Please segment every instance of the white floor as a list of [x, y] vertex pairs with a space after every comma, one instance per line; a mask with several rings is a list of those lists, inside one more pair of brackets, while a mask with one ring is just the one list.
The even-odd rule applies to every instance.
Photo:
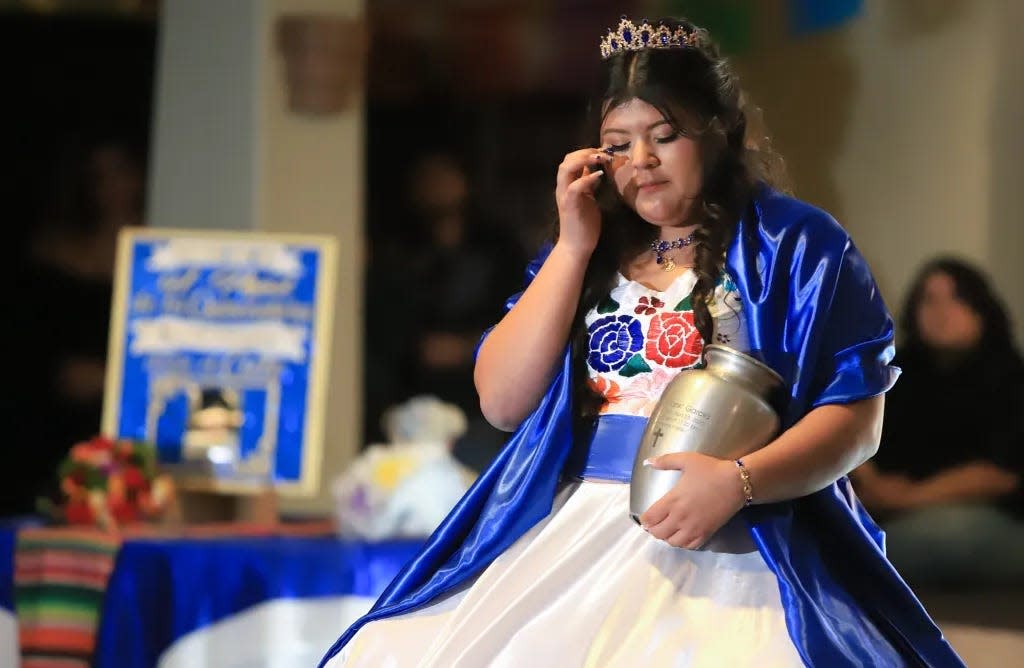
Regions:
[[[337, 597], [312, 600], [279, 600], [266, 603], [181, 639], [170, 647], [160, 661], [159, 668], [264, 668], [288, 666], [312, 667], [316, 664], [341, 631], [368, 609], [373, 600], [359, 597]], [[970, 668], [1002, 668], [1024, 664], [1024, 631], [986, 628], [940, 622], [940, 628]], [[0, 610], [0, 668], [17, 667], [17, 630], [12, 615]]]

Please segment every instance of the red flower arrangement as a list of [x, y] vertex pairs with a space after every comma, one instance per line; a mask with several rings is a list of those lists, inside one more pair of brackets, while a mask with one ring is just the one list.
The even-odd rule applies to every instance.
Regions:
[[158, 475], [155, 449], [146, 443], [129, 440], [113, 440], [100, 435], [88, 441], [76, 444], [62, 463], [59, 472], [63, 502], [58, 512], [68, 524], [97, 524], [103, 528], [113, 530], [119, 526], [145, 520], [158, 519], [174, 500], [174, 484], [168, 475]]

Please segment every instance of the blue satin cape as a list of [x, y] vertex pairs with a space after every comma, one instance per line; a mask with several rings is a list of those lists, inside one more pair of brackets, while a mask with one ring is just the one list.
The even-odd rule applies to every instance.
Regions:
[[[893, 365], [893, 324], [868, 267], [848, 235], [826, 212], [763, 187], [727, 249], [726, 267], [740, 291], [753, 351], [784, 378], [790, 394], [783, 410], [783, 427], [789, 428], [814, 407], [834, 403], [847, 403], [886, 392], [900, 373]], [[884, 536], [855, 497], [846, 477], [819, 492], [793, 501], [751, 507], [742, 511], [765, 563], [777, 575], [790, 638], [808, 666], [964, 666], [917, 600], [884, 556]], [[567, 349], [559, 371], [539, 405], [413, 559], [386, 589], [369, 613], [353, 624], [330, 649], [320, 666], [336, 654], [365, 623], [410, 611], [469, 581], [551, 510], [554, 495], [573, 445], [573, 416], [571, 406], [571, 360]], [[535, 276], [547, 254], [543, 252], [527, 269], [527, 284]]]

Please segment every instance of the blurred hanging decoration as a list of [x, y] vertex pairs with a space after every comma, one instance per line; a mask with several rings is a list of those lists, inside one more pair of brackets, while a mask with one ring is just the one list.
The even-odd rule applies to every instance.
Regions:
[[278, 45], [284, 57], [289, 106], [293, 112], [314, 115], [326, 115], [340, 112], [348, 108], [363, 86], [368, 39], [366, 25], [363, 19], [320, 14], [288, 14], [279, 18], [277, 24]]
[[431, 92], [470, 100], [492, 99], [510, 95], [550, 92], [578, 94], [587, 88], [597, 70], [597, 40], [624, 12], [638, 16], [645, 0], [486, 0], [453, 0], [449, 3], [425, 3], [412, 0], [392, 0], [370, 4], [367, 10], [373, 32], [370, 61], [369, 94], [376, 100], [396, 101]]
[[543, 0], [453, 0], [444, 7], [412, 0], [389, 0], [370, 4], [367, 10], [374, 31], [369, 82], [373, 99], [403, 100], [431, 91], [476, 100], [541, 91], [577, 94], [588, 89], [597, 69], [597, 45], [600, 36], [618, 23], [619, 14], [626, 14], [635, 21], [681, 15], [708, 29], [727, 55], [735, 56], [773, 45], [782, 40], [840, 27], [861, 12], [862, 0], [560, 0], [554, 3]]
[[765, 43], [771, 43], [776, 35], [763, 33], [782, 32], [773, 30], [777, 26], [785, 25], [788, 36], [804, 36], [838, 28], [855, 18], [863, 8], [863, 0], [785, 0], [781, 2], [765, 2], [761, 0], [652, 0], [648, 10], [648, 16], [684, 16], [695, 23], [708, 29], [726, 54], [739, 55]]
[[665, 16], [684, 17], [696, 24], [707, 29], [724, 52], [731, 55], [738, 55], [751, 49], [752, 45], [753, 26], [758, 20], [758, 4], [763, 10], [763, 3], [758, 3], [753, 0], [659, 0], [655, 3], [657, 11], [649, 11], [650, 16]]
[[788, 24], [789, 30], [793, 35], [800, 36], [838, 28], [858, 15], [863, 7], [863, 0], [788, 0]]

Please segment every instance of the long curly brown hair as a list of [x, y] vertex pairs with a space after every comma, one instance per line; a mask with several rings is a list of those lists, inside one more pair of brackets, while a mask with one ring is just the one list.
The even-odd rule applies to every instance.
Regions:
[[[599, 146], [601, 124], [609, 111], [630, 100], [639, 99], [657, 108], [679, 133], [697, 139], [703, 167], [703, 185], [693, 223], [699, 223], [694, 246], [697, 280], [693, 293], [695, 324], [706, 344], [712, 339], [713, 322], [707, 302], [723, 269], [725, 252], [741, 217], [749, 207], [758, 181], [781, 187], [785, 176], [781, 159], [773, 152], [756, 109], [749, 105], [730, 66], [706, 32], [685, 20], [661, 19], [673, 32], [679, 27], [700, 33], [700, 47], [621, 51], [603, 61], [601, 75], [589, 103], [583, 146]], [[588, 266], [572, 332], [576, 413], [587, 420], [597, 415], [604, 398], [588, 387], [585, 362], [589, 346], [584, 316], [610, 292], [618, 268], [648, 249], [658, 234], [658, 228], [648, 223], [624, 203], [606, 179], [595, 194], [602, 213], [602, 234]]]

